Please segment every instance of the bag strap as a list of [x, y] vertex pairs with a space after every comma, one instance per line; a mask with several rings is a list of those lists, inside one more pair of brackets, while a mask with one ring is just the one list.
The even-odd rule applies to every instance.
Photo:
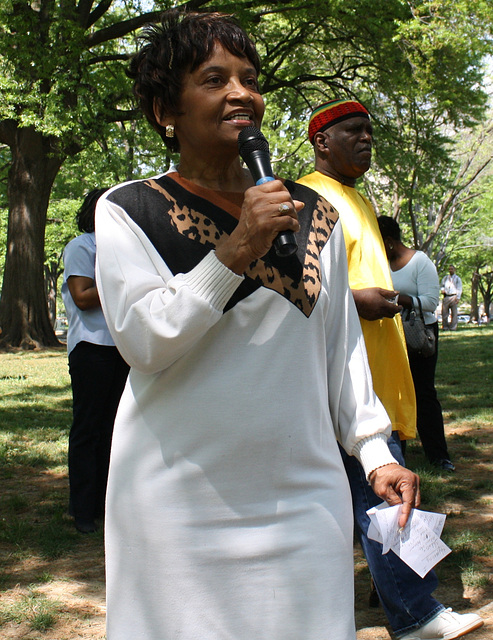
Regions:
[[422, 309], [422, 305], [421, 301], [419, 297], [416, 297], [417, 301], [418, 301], [419, 311], [420, 316], [424, 324], [424, 318]]

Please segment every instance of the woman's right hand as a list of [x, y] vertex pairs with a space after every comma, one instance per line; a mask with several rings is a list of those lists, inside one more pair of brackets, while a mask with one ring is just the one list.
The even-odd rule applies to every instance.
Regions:
[[411, 296], [407, 295], [408, 294], [399, 293], [398, 301], [400, 305], [404, 308], [409, 310], [413, 309], [413, 300]]
[[290, 193], [280, 180], [273, 180], [246, 190], [240, 218], [237, 226], [230, 236], [226, 236], [216, 245], [216, 257], [234, 272], [241, 275], [253, 261], [264, 256], [270, 249], [279, 232], [284, 231], [291, 231], [295, 233], [300, 229], [296, 213], [303, 208], [304, 203], [292, 199]]

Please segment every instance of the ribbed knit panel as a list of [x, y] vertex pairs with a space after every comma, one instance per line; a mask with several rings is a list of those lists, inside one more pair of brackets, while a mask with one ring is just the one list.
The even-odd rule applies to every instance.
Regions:
[[189, 272], [183, 275], [182, 281], [200, 296], [207, 300], [215, 309], [222, 310], [232, 295], [245, 278], [233, 272], [220, 261], [218, 260], [214, 251], [211, 251], [196, 267]]
[[[394, 463], [398, 463], [388, 449], [386, 442], [386, 437], [382, 434], [377, 434], [362, 441], [357, 444], [354, 451], [361, 463], [365, 472], [366, 478], [377, 468]], [[375, 460], [378, 460], [378, 465], [375, 467]]]

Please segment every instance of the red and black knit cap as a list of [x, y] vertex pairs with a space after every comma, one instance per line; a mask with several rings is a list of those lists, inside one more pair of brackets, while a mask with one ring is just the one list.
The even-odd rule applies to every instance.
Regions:
[[357, 101], [345, 99], [335, 99], [319, 106], [312, 112], [309, 123], [308, 132], [310, 142], [313, 143], [313, 138], [317, 132], [326, 130], [327, 128], [349, 118], [358, 116], [369, 118], [369, 113], [365, 107]]

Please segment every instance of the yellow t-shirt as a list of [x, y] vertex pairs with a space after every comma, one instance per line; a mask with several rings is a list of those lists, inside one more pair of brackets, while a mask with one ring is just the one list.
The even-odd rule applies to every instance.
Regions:
[[[298, 182], [315, 190], [332, 204], [339, 213], [346, 245], [349, 275], [349, 282], [351, 289], [359, 289], [377, 287], [393, 290], [392, 280], [383, 242], [378, 226], [376, 215], [369, 201], [354, 188], [345, 186], [335, 180], [317, 171], [302, 178]], [[393, 430], [398, 430], [402, 440], [416, 437], [416, 404], [414, 387], [409, 365], [400, 315], [398, 314], [393, 318], [384, 318], [380, 320], [370, 321], [360, 318], [373, 380], [374, 390], [384, 406], [392, 423]]]

